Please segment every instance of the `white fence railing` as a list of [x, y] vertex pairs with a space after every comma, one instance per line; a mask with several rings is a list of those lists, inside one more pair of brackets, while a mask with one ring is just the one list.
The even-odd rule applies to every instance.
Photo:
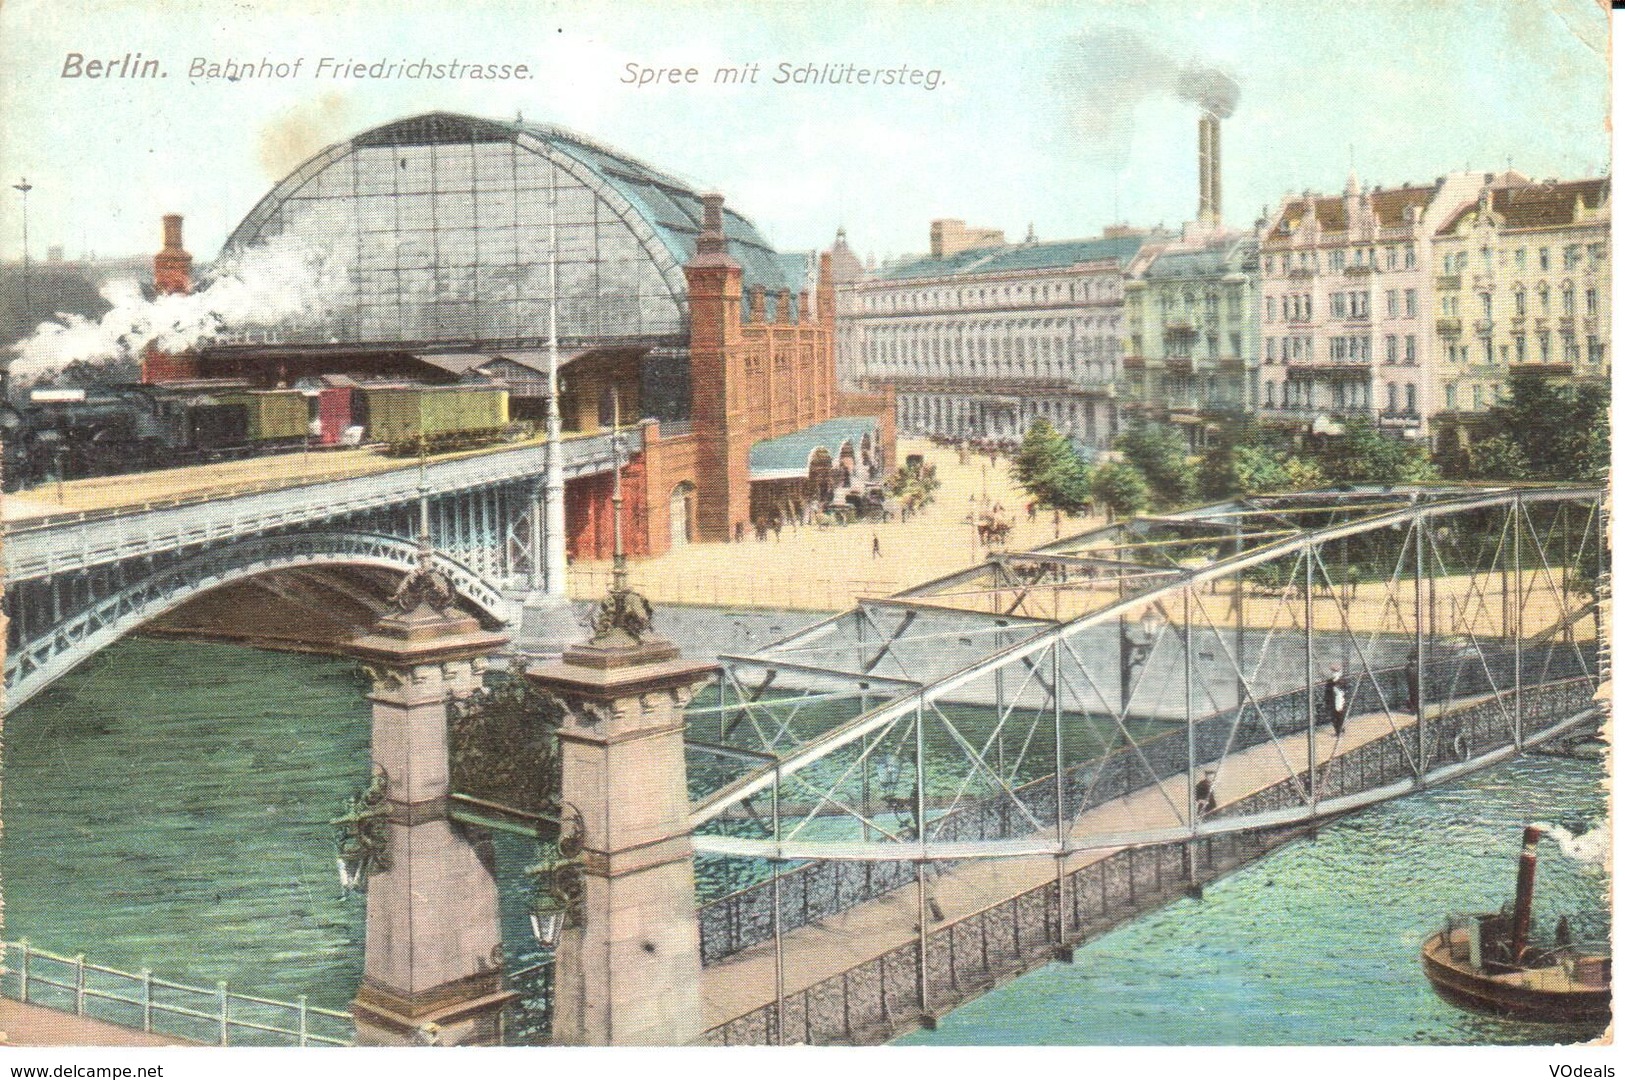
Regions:
[[18, 1001], [61, 1010], [124, 1027], [205, 1044], [269, 1046], [353, 1045], [353, 1021], [349, 1013], [311, 1006], [303, 995], [294, 1003], [236, 993], [223, 980], [210, 990], [157, 978], [147, 969], [138, 974], [88, 963], [82, 954], [70, 958], [34, 948], [26, 941], [3, 943], [7, 963], [0, 969], [0, 994]]

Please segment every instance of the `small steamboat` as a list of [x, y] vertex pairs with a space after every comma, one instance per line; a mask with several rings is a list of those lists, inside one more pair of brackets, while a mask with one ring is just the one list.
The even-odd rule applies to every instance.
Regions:
[[1544, 831], [1538, 826], [1527, 826], [1524, 832], [1515, 899], [1510, 912], [1452, 916], [1444, 929], [1426, 939], [1420, 952], [1425, 973], [1440, 996], [1459, 1006], [1520, 1020], [1556, 1023], [1606, 1023], [1610, 1017], [1611, 956], [1571, 941], [1566, 920], [1560, 920], [1551, 944], [1536, 944], [1531, 941], [1533, 895], [1537, 862], [1537, 843]]

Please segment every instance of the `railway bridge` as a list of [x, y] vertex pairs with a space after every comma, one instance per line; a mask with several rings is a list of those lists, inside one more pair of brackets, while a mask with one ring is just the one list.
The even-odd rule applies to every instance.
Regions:
[[[537, 443], [423, 462], [366, 474], [311, 480], [295, 478], [82, 512], [49, 514], [9, 521], [5, 541], [5, 609], [9, 617], [5, 709], [15, 709], [102, 648], [194, 599], [250, 580], [263, 589], [257, 599], [270, 606], [281, 593], [301, 616], [318, 617], [306, 597], [323, 597], [328, 606], [354, 605], [368, 624], [378, 616], [377, 602], [417, 560], [417, 537], [426, 527], [437, 566], [452, 582], [463, 601], [491, 627], [517, 623], [521, 598], [545, 568], [532, 550], [547, 551], [540, 501], [548, 448]], [[566, 438], [560, 445], [565, 480], [609, 472], [615, 467], [612, 434]], [[641, 431], [621, 432], [623, 461], [641, 449]], [[263, 642], [271, 627], [244, 636]], [[290, 645], [305, 631], [289, 626]]]

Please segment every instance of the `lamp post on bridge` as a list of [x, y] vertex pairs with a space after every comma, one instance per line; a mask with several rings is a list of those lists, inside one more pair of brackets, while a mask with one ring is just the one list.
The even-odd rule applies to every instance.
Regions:
[[530, 509], [530, 568], [514, 648], [531, 657], [555, 658], [581, 636], [572, 615], [567, 590], [564, 495], [559, 398], [558, 293], [557, 168], [553, 169], [549, 189], [549, 318], [545, 461], [543, 479], [533, 492]]

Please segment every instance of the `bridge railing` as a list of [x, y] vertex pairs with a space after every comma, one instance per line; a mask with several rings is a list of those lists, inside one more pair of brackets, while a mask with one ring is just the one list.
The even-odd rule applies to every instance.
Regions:
[[[990, 988], [994, 983], [1050, 962], [1058, 953], [1137, 914], [1155, 909], [1190, 890], [1247, 864], [1299, 835], [1305, 826], [1286, 825], [1202, 836], [1192, 840], [1120, 849], [1049, 882], [932, 929], [923, 943], [916, 939], [805, 989], [797, 990], [708, 1031], [704, 1040], [714, 1045], [782, 1043], [873, 1043], [883, 1041]], [[1413, 769], [1400, 744], [1412, 730], [1387, 733], [1345, 756], [1322, 778], [1324, 798], [1336, 797], [1407, 778]], [[1584, 709], [1593, 691], [1589, 677], [1578, 677], [1525, 691], [1525, 718], [1533, 732]], [[1448, 746], [1458, 731], [1488, 738], [1503, 720], [1502, 708], [1494, 699], [1476, 703], [1441, 718], [1439, 744]], [[1279, 809], [1300, 799], [1296, 788], [1310, 779], [1303, 774], [1279, 781], [1239, 801], [1240, 811], [1253, 813]]]
[[35, 1004], [137, 1030], [205, 1044], [263, 1046], [353, 1045], [353, 1021], [349, 1013], [311, 1006], [303, 995], [292, 1003], [233, 992], [225, 981], [210, 989], [164, 980], [145, 970], [138, 974], [86, 962], [83, 955], [68, 957], [35, 948], [26, 941], [4, 943], [7, 964], [0, 968], [0, 994], [21, 1002]]
[[[8, 525], [5, 558], [8, 580], [22, 580], [148, 554], [312, 523], [411, 502], [418, 494], [418, 470], [407, 461], [399, 468], [327, 480], [290, 478], [290, 482], [244, 485], [230, 493], [214, 492], [183, 495], [172, 501], [106, 510], [75, 512], [13, 522]], [[546, 447], [528, 443], [520, 447], [431, 462], [424, 468], [423, 480], [432, 495], [497, 486], [541, 475], [545, 462]], [[561, 445], [565, 478], [606, 470], [612, 459], [610, 434], [569, 438]], [[623, 432], [629, 454], [641, 450], [641, 431]]]
[[[815, 859], [779, 873], [779, 928], [782, 933], [825, 919], [916, 881], [916, 864], [904, 861], [854, 862]], [[1124, 747], [1065, 769], [1064, 798], [1069, 818], [1186, 771], [1190, 762], [1184, 730], [1175, 728], [1130, 747]], [[1306, 729], [1305, 691], [1301, 687], [1245, 705], [1239, 723], [1233, 707], [1196, 721], [1196, 760], [1201, 764]], [[1508, 689], [1512, 675], [1509, 657], [1504, 672], [1489, 664], [1500, 693], [1428, 720], [1428, 764], [1454, 763], [1514, 744]], [[773, 938], [773, 882], [771, 878], [704, 904], [698, 911], [703, 963], [710, 964]], [[1315, 780], [1320, 799], [1351, 795], [1401, 780], [1415, 773], [1419, 735], [1411, 726], [1334, 757]], [[1524, 691], [1524, 732], [1531, 735], [1583, 709], [1593, 688], [1578, 657], [1559, 653], [1547, 670], [1548, 682]], [[1030, 826], [1006, 798], [964, 806], [929, 821], [928, 840], [945, 842], [1010, 839]], [[1356, 680], [1351, 697], [1351, 712], [1380, 712], [1382, 701], [1396, 714], [1407, 709], [1406, 669], [1402, 666], [1372, 670]], [[1302, 792], [1290, 780], [1222, 807], [1217, 818], [1279, 810], [1302, 803]], [[1442, 670], [1427, 678], [1425, 693], [1477, 696], [1492, 689], [1492, 681], [1479, 667], [1464, 679]], [[1055, 780], [1051, 774], [1015, 788], [1014, 793], [1039, 820], [1054, 818]]]

